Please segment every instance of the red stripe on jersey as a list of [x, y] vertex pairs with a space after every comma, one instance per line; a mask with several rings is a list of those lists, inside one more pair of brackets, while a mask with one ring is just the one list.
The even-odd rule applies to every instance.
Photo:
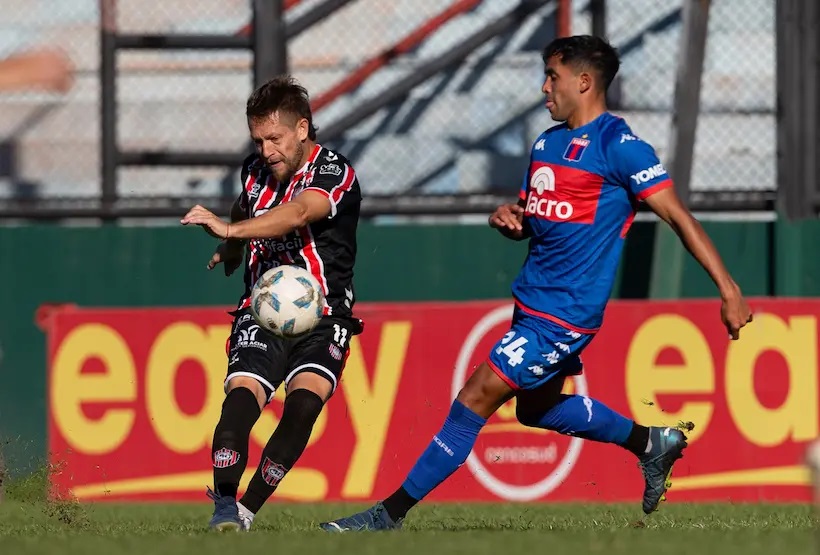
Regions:
[[351, 166], [345, 164], [345, 170], [346, 172], [341, 184], [332, 189], [330, 195], [330, 199], [334, 206], [340, 201], [345, 192], [347, 192], [351, 187], [355, 178], [355, 172]]
[[[275, 195], [275, 189], [269, 186], [272, 178], [270, 175], [264, 184], [264, 188], [257, 200], [252, 206], [249, 216], [254, 218], [254, 213], [258, 210], [265, 209]], [[251, 288], [261, 276], [262, 272], [262, 264], [261, 257], [264, 253], [260, 252], [260, 247], [251, 248], [251, 255], [249, 265], [251, 272]]]
[[515, 305], [523, 311], [531, 315], [549, 320], [569, 330], [584, 334], [595, 334], [600, 328], [581, 328], [573, 325], [559, 318], [547, 313], [538, 311], [523, 305], [518, 299], [514, 299]]
[[634, 207], [632, 211], [628, 216], [622, 228], [620, 237], [625, 239], [630, 229], [632, 224], [633, 224], [636, 213]]
[[525, 204], [525, 215], [555, 222], [569, 222], [581, 224], [594, 224], [604, 180], [602, 176], [583, 170], [562, 165], [546, 163], [536, 161], [531, 164]]
[[328, 286], [325, 274], [324, 262], [319, 255], [314, 238], [309, 226], [298, 229], [300, 236], [304, 245], [300, 251], [302, 256], [306, 263], [307, 267], [313, 276], [318, 280], [322, 287], [324, 294], [327, 295], [328, 291]]
[[655, 193], [674, 185], [671, 179], [666, 179], [640, 192], [636, 195], [639, 200], [643, 200]]

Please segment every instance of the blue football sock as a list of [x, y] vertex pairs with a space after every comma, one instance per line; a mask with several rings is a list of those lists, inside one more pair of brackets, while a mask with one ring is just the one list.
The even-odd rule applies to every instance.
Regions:
[[561, 399], [558, 403], [542, 415], [536, 415], [522, 420], [523, 424], [533, 427], [537, 427], [556, 431], [562, 434], [575, 436], [596, 441], [624, 445], [632, 430], [633, 421], [614, 411], [599, 401], [583, 396], [562, 394]]
[[411, 470], [402, 486], [414, 499], [420, 500], [447, 478], [464, 463], [473, 447], [477, 437], [486, 420], [468, 408], [458, 400], [454, 400], [447, 418], [442, 428], [419, 458]]

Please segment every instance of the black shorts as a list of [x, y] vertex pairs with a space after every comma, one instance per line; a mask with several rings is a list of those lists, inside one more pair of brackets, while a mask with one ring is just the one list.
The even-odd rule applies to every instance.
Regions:
[[362, 332], [362, 321], [353, 318], [325, 316], [309, 334], [295, 339], [286, 339], [278, 337], [259, 325], [254, 319], [249, 309], [245, 308], [231, 313], [234, 317], [231, 335], [227, 346], [228, 364], [225, 388], [231, 378], [239, 376], [252, 377], [260, 382], [268, 395], [268, 403], [272, 400], [276, 390], [283, 382], [286, 386], [293, 377], [303, 372], [310, 372], [325, 377], [332, 385], [331, 394], [335, 391], [349, 353], [350, 338]]

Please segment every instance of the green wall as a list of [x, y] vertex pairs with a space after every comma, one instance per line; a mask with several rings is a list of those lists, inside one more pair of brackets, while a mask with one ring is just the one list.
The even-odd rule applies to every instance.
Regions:
[[[43, 458], [45, 439], [45, 338], [34, 322], [35, 311], [42, 303], [67, 302], [88, 306], [232, 305], [242, 290], [239, 273], [226, 280], [220, 269], [209, 273], [204, 267], [216, 242], [198, 229], [178, 228], [124, 228], [114, 227], [74, 228], [38, 226], [0, 229], [0, 306], [4, 310], [0, 325], [0, 441], [12, 467], [19, 472], [30, 469]], [[376, 226], [364, 223], [360, 230], [356, 285], [360, 301], [405, 300], [458, 300], [508, 297], [510, 283], [524, 258], [527, 244], [507, 241], [485, 226]], [[799, 224], [771, 223], [703, 223], [746, 295], [820, 295], [820, 266], [812, 243], [820, 229], [817, 221]], [[642, 298], [649, 296], [656, 225], [636, 222], [627, 242], [613, 297]], [[687, 255], [681, 264], [679, 297], [715, 296], [714, 288], [705, 272]]]

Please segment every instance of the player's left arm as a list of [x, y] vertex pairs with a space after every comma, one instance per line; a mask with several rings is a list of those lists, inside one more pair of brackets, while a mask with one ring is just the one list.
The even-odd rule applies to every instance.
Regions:
[[730, 275], [713, 243], [700, 224], [681, 201], [665, 169], [658, 159], [653, 148], [645, 142], [635, 138], [624, 140], [622, 135], [621, 140], [613, 143], [614, 155], [611, 159], [621, 180], [635, 198], [645, 202], [678, 236], [684, 246], [709, 275], [717, 287], [722, 301], [721, 317], [732, 339], [738, 339], [740, 329], [752, 320], [751, 311], [743, 296], [739, 286]]
[[699, 222], [682, 203], [674, 188], [668, 187], [657, 192], [645, 198], [646, 203], [654, 213], [667, 224], [679, 237], [684, 245], [690, 253], [708, 273], [718, 288], [721, 298], [726, 299], [738, 298], [742, 296], [739, 288], [730, 275], [713, 243]]

